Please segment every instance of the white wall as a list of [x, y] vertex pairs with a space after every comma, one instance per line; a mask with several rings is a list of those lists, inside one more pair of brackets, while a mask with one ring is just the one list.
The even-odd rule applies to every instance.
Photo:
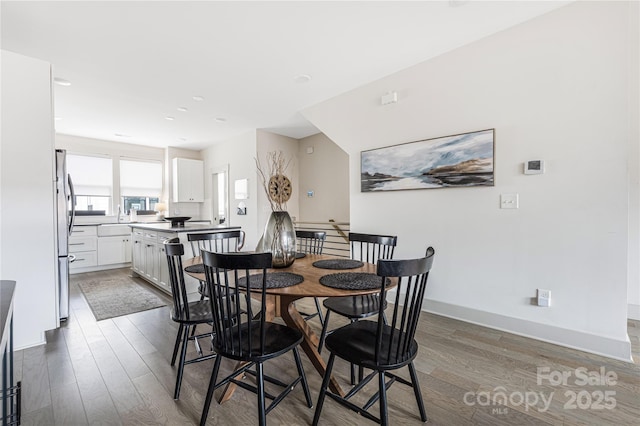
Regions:
[[[447, 315], [621, 359], [630, 360], [630, 347], [626, 332], [628, 199], [629, 187], [626, 167], [630, 141], [629, 120], [638, 120], [629, 110], [629, 4], [624, 2], [579, 2], [410, 68], [310, 108], [302, 113], [350, 155], [351, 230], [398, 235], [397, 258], [421, 255], [429, 244], [436, 248], [436, 258], [427, 297], [427, 309]], [[361, 150], [487, 128], [496, 128], [495, 187], [360, 193], [359, 162]], [[521, 173], [524, 160], [546, 159], [547, 174], [527, 176]], [[542, 308], [530, 304], [538, 287], [552, 290], [552, 308]], [[500, 193], [520, 193], [520, 210], [499, 210]], [[398, 90], [399, 103], [381, 107], [378, 99], [389, 90]]]
[[165, 149], [146, 146], [116, 142], [63, 134], [55, 134], [55, 144], [57, 149], [66, 149], [69, 153], [84, 154], [94, 154], [105, 155], [115, 157], [122, 157], [163, 161]]
[[[62, 134], [55, 134], [55, 144], [57, 149], [66, 149], [69, 153], [76, 154], [108, 156], [115, 159], [122, 158], [150, 160], [154, 160], [164, 162], [165, 152], [164, 148], [157, 148], [139, 145], [122, 143], [91, 138]], [[120, 177], [119, 161], [113, 161], [113, 176], [114, 180], [113, 197], [113, 212], [106, 212], [107, 216], [113, 216], [117, 214], [117, 207], [120, 202]], [[104, 220], [109, 221], [116, 220], [112, 217], [101, 218], [97, 217], [84, 218], [80, 217], [75, 219], [80, 222], [84, 220], [88, 220], [92, 222]], [[166, 189], [167, 170], [165, 167], [165, 193]]]
[[[216, 144], [202, 151], [202, 157], [205, 162], [205, 200], [203, 211], [208, 214], [207, 218], [211, 219], [212, 191], [211, 173], [218, 170], [219, 166], [229, 165], [229, 224], [233, 226], [239, 226], [246, 232], [246, 238], [244, 250], [249, 251], [254, 249], [262, 230], [258, 228], [258, 192], [262, 190], [257, 186], [258, 180], [254, 159], [256, 155], [256, 131], [250, 131]], [[235, 200], [233, 190], [235, 180], [247, 178], [249, 182], [249, 199], [243, 200]], [[237, 214], [237, 205], [241, 201], [247, 205], [247, 214], [243, 216]]]
[[51, 67], [48, 63], [2, 50], [1, 60], [2, 112], [1, 120], [0, 207], [2, 214], [0, 225], [0, 279], [17, 281], [14, 305], [14, 344], [17, 349], [45, 343], [44, 331], [57, 327], [57, 264], [55, 230], [54, 185], [55, 173], [52, 97], [51, 92]]
[[[302, 220], [313, 220], [326, 221], [331, 218], [341, 221], [349, 221], [348, 155], [324, 135], [320, 134], [299, 140], [260, 130], [255, 130], [216, 144], [201, 152], [205, 165], [205, 202], [203, 208], [203, 217], [211, 218], [212, 193], [211, 184], [211, 174], [223, 167], [229, 167], [229, 186], [230, 216], [229, 223], [234, 226], [240, 226], [248, 234], [244, 250], [252, 250], [256, 246], [271, 211], [260, 176], [256, 169], [255, 158], [260, 158], [261, 163], [266, 167], [266, 153], [282, 151], [286, 158], [291, 160], [286, 173], [292, 182], [293, 190], [291, 199], [287, 203], [287, 209], [292, 217]], [[234, 180], [245, 178], [249, 179], [249, 200], [234, 200]], [[244, 202], [247, 207], [247, 216], [238, 216], [236, 210], [239, 202]], [[306, 199], [306, 187], [314, 187], [318, 194], [312, 199]], [[314, 155], [306, 155], [307, 146], [314, 146]], [[302, 210], [303, 203], [307, 210], [306, 217]]]
[[[630, 211], [629, 222], [629, 261], [628, 265], [629, 271], [628, 300], [628, 317], [636, 320], [640, 320], [640, 204], [640, 191], [636, 190], [640, 187], [640, 149], [638, 141], [640, 141], [640, 125], [638, 120], [629, 120], [631, 140], [628, 165], [630, 189], [629, 194]], [[640, 117], [640, 91], [639, 87], [640, 79], [640, 2], [633, 2], [630, 6], [629, 20], [630, 24], [630, 39], [631, 47], [629, 51], [630, 55], [629, 83], [630, 87], [629, 94], [630, 117]]]
[[[282, 152], [284, 158], [289, 161], [285, 174], [290, 180], [292, 184], [292, 194], [290, 199], [286, 204], [286, 208], [293, 221], [299, 217], [299, 203], [298, 201], [300, 196], [298, 159], [298, 140], [264, 131], [258, 130], [256, 136], [257, 136], [256, 155], [260, 162], [266, 174], [269, 169], [267, 157], [268, 153], [273, 152], [277, 153]], [[258, 228], [262, 233], [271, 212], [271, 206], [267, 198], [261, 178], [258, 173]]]
[[[172, 159], [179, 158], [202, 159], [200, 153], [196, 151], [172, 147], [160, 148], [102, 140], [63, 134], [55, 134], [56, 148], [69, 150], [68, 152], [77, 154], [100, 155], [109, 156], [113, 158], [126, 158], [161, 161], [164, 166], [163, 193], [161, 200], [168, 203], [168, 209], [167, 216], [175, 215], [188, 216], [198, 219], [205, 216], [202, 212], [202, 203], [172, 203], [172, 182], [173, 178]], [[118, 162], [114, 162], [114, 200], [119, 200], [119, 167]], [[119, 202], [113, 202], [114, 210]]]
[[[299, 140], [298, 160], [299, 168], [299, 221], [326, 222], [330, 219], [340, 222], [349, 222], [349, 156], [337, 145], [324, 134], [320, 133]], [[311, 190], [315, 193], [312, 197], [308, 197], [307, 192]], [[307, 153], [308, 148], [312, 149], [313, 153]]]

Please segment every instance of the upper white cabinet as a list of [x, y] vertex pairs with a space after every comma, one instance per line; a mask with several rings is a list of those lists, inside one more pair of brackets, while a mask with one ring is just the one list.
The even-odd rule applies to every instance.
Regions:
[[204, 162], [200, 160], [187, 159], [183, 158], [173, 158], [173, 202], [204, 202]]

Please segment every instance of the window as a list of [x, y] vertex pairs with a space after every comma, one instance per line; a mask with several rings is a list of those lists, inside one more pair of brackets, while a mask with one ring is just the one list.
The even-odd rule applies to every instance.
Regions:
[[120, 193], [125, 214], [129, 214], [131, 209], [138, 210], [154, 210], [156, 202], [158, 204], [162, 191], [162, 163], [155, 161], [127, 160], [120, 160]]
[[74, 183], [76, 211], [80, 214], [99, 214], [103, 215], [111, 211], [111, 205], [113, 182], [112, 162], [111, 158], [69, 154], [67, 156], [67, 170], [70, 175]]

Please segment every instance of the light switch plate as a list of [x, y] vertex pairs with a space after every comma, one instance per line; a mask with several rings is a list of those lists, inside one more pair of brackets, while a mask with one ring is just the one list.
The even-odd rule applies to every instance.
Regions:
[[519, 195], [516, 193], [512, 193], [510, 194], [501, 194], [500, 199], [500, 208], [503, 209], [518, 209], [519, 207]]

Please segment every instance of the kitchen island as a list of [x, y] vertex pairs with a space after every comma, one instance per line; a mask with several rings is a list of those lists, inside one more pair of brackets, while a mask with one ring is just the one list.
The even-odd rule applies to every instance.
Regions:
[[[168, 265], [163, 244], [165, 240], [177, 237], [185, 247], [185, 257], [190, 259], [191, 253], [187, 237], [188, 233], [220, 232], [241, 229], [237, 226], [215, 225], [199, 222], [186, 222], [184, 226], [173, 226], [170, 222], [162, 223], [128, 223], [131, 228], [132, 254], [132, 275], [137, 276], [144, 279], [167, 293], [171, 293], [171, 285], [169, 280]], [[187, 288], [189, 293], [197, 292], [198, 282], [188, 276], [184, 278], [187, 283]]]

